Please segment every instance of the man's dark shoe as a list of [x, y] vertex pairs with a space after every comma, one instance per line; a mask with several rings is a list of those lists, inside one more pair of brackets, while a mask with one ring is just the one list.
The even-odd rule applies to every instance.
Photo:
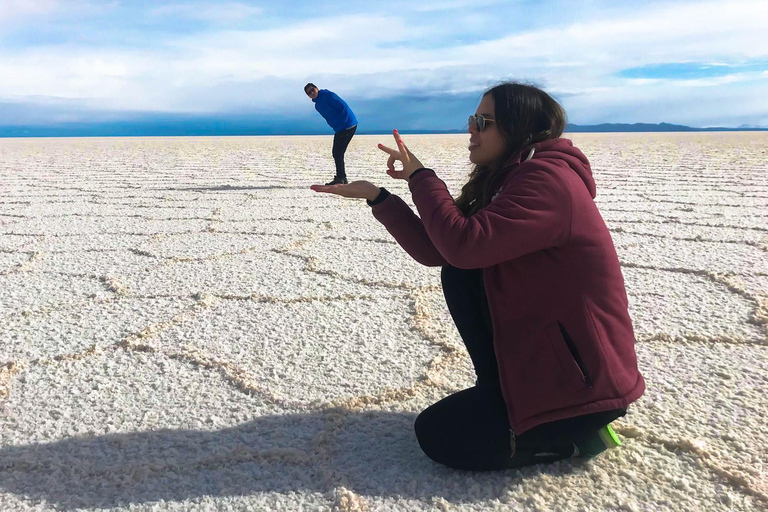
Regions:
[[348, 184], [348, 182], [347, 178], [343, 178], [335, 177], [334, 178], [331, 182], [326, 183], [326, 186], [330, 186], [340, 184]]

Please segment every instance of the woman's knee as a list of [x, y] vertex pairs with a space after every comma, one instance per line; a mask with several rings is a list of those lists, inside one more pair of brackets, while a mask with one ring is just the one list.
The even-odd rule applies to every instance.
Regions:
[[417, 417], [414, 424], [414, 429], [417, 440], [423, 452], [431, 459], [437, 462], [444, 462], [440, 456], [440, 446], [442, 445], [439, 426], [440, 422], [437, 417], [436, 411], [433, 405], [420, 413]]
[[428, 439], [432, 430], [432, 420], [430, 410], [429, 408], [421, 412], [417, 417], [414, 423], [414, 430], [420, 445], [422, 445], [422, 441]]

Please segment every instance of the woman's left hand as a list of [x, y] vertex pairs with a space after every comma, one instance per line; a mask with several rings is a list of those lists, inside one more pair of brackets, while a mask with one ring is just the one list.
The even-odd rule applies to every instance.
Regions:
[[[411, 174], [417, 170], [424, 167], [421, 163], [407, 148], [403, 142], [397, 130], [393, 130], [393, 135], [397, 144], [397, 149], [393, 149], [380, 144], [378, 146], [381, 150], [389, 154], [390, 156], [387, 162], [387, 174], [395, 179], [400, 179], [409, 180]], [[403, 166], [402, 171], [397, 171], [394, 166], [394, 161], [400, 161]]]
[[348, 184], [326, 185], [313, 185], [309, 188], [317, 192], [330, 193], [350, 198], [363, 198], [372, 201], [376, 199], [381, 191], [381, 189], [368, 181], [355, 181]]

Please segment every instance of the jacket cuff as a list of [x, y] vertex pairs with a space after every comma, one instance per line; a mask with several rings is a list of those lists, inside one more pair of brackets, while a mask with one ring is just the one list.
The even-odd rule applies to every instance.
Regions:
[[372, 207], [378, 205], [389, 197], [391, 193], [381, 186], [379, 195], [372, 201], [370, 200], [366, 200], [367, 204]]
[[409, 183], [409, 190], [413, 191], [414, 186], [420, 181], [430, 176], [435, 176], [435, 172], [431, 169], [427, 168], [420, 168], [415, 171], [410, 175], [408, 183]]

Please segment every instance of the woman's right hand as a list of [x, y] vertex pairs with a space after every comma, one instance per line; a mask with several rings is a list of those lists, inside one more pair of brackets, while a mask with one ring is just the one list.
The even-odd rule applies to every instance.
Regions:
[[[403, 142], [397, 130], [393, 130], [393, 135], [397, 144], [397, 149], [390, 148], [381, 144], [378, 145], [379, 149], [390, 155], [387, 164], [388, 169], [386, 174], [395, 179], [403, 179], [407, 181], [410, 179], [410, 175], [417, 170], [424, 167], [421, 163], [407, 148]], [[394, 161], [400, 161], [404, 167], [401, 171], [395, 170]]]

